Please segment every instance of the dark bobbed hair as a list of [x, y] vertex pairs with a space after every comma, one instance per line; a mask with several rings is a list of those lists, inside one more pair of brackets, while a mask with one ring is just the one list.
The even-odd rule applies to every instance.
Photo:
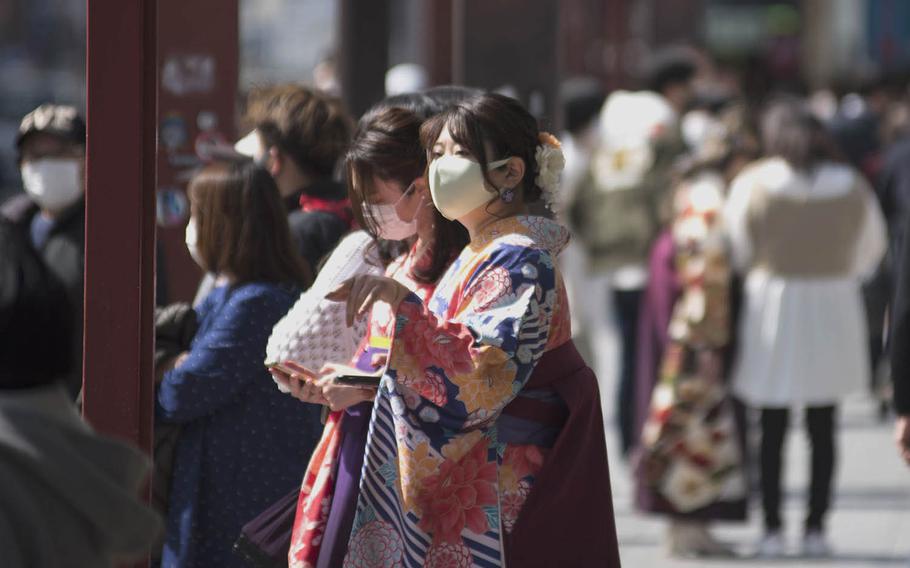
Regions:
[[287, 215], [274, 180], [268, 171], [249, 160], [215, 162], [205, 167], [190, 181], [189, 190], [197, 225], [199, 253], [207, 270], [217, 273], [226, 273], [235, 278], [237, 284], [252, 282], [269, 282], [307, 287], [312, 281], [312, 270], [295, 250], [287, 221]]
[[843, 162], [842, 155], [833, 139], [822, 123], [818, 120], [801, 99], [789, 96], [777, 98], [770, 102], [764, 111], [761, 122], [761, 137], [765, 155], [784, 158], [794, 169], [807, 170], [824, 161]]
[[[356, 220], [374, 239], [378, 239], [378, 229], [364, 212], [368, 200], [369, 186], [374, 178], [395, 182], [406, 188], [417, 178], [422, 176], [426, 169], [426, 154], [420, 143], [421, 118], [404, 108], [392, 107], [367, 112], [360, 122], [345, 161], [345, 168], [352, 208]], [[467, 232], [459, 223], [445, 219], [439, 212], [434, 209], [434, 233], [431, 248], [432, 258], [427, 266], [416, 267], [413, 276], [421, 283], [435, 283], [440, 278], [454, 257], [462, 250], [469, 240]], [[380, 246], [379, 250], [383, 261], [387, 263], [396, 250], [387, 246]]]
[[657, 52], [651, 57], [645, 72], [645, 85], [647, 89], [658, 93], [662, 93], [672, 86], [690, 82], [696, 74], [696, 63], [689, 51], [679, 47], [669, 47]]
[[431, 99], [437, 105], [439, 109], [434, 115], [440, 112], [463, 101], [485, 93], [480, 89], [459, 85], [443, 85], [431, 87], [423, 91], [423, 94]]
[[565, 127], [568, 132], [576, 134], [589, 124], [600, 112], [606, 99], [606, 91], [600, 81], [596, 77], [582, 76], [568, 78], [560, 86], [560, 93]]
[[442, 111], [443, 107], [437, 103], [434, 99], [422, 93], [404, 93], [387, 97], [369, 109], [361, 118], [358, 125], [372, 121], [379, 114], [391, 108], [400, 108], [411, 112], [421, 120], [425, 120]]
[[[540, 134], [537, 121], [516, 99], [495, 93], [484, 93], [458, 103], [424, 123], [421, 129], [421, 141], [426, 151], [430, 152], [446, 126], [454, 141], [462, 146], [478, 161], [488, 184], [493, 187], [487, 167], [489, 162], [510, 157], [520, 157], [525, 163], [525, 172], [521, 185], [525, 201], [530, 204], [540, 199], [543, 190], [535, 183], [537, 168], [535, 156]], [[493, 155], [487, 156], [485, 143], [490, 145]]]
[[72, 352], [75, 331], [71, 304], [64, 286], [50, 271], [28, 241], [27, 237], [11, 223], [0, 219], [0, 339], [0, 389], [19, 389], [37, 387], [56, 382], [72, 370], [73, 363]]

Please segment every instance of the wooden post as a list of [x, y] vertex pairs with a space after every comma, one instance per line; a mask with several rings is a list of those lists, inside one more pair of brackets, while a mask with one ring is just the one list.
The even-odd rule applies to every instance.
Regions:
[[206, 140], [229, 143], [238, 138], [235, 123], [239, 68], [239, 17], [238, 0], [158, 0], [158, 60], [160, 81], [157, 86], [160, 151], [158, 157], [158, 243], [163, 253], [164, 272], [167, 277], [167, 302], [190, 301], [194, 298], [202, 273], [185, 248], [185, 229], [189, 214], [186, 186], [194, 171], [204, 163]]
[[153, 417], [153, 336], [156, 155], [156, 50], [157, 0], [87, 0], [87, 67], [86, 247], [85, 270], [84, 412], [87, 419], [98, 431], [130, 442], [151, 453]]
[[508, 85], [516, 90], [519, 97], [539, 118], [543, 118], [545, 127], [552, 128], [557, 108], [557, 89], [559, 82], [557, 35], [559, 10], [557, 0], [539, 0], [532, 2], [521, 0], [455, 0], [453, 39], [454, 81], [470, 86], [493, 89]]
[[424, 20], [420, 26], [421, 40], [424, 46], [422, 63], [427, 70], [431, 85], [442, 85], [451, 84], [453, 80], [453, 45], [453, 0], [432, 0], [424, 5]]
[[343, 99], [353, 116], [358, 117], [385, 96], [385, 74], [389, 66], [388, 52], [390, 20], [390, 0], [340, 0], [339, 19], [340, 54], [340, 75]]

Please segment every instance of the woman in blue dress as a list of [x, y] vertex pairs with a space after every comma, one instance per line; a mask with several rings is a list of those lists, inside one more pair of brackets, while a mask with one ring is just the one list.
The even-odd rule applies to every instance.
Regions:
[[311, 272], [295, 253], [278, 191], [268, 171], [249, 163], [216, 163], [205, 168], [190, 183], [191, 216], [187, 247], [203, 269], [219, 275], [218, 285], [196, 309], [200, 326], [190, 349], [172, 362], [172, 369], [165, 372], [156, 396], [156, 421], [182, 425], [176, 450], [162, 563], [164, 567], [243, 566], [230, 552], [243, 524], [287, 492], [298, 480], [320, 433], [319, 411], [302, 409], [294, 399], [280, 394], [262, 363], [269, 334], [277, 321], [289, 310], [305, 285], [310, 282]]

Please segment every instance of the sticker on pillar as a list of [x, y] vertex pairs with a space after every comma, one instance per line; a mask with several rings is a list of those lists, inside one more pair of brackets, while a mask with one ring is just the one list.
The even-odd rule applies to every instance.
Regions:
[[188, 143], [189, 138], [186, 121], [179, 113], [167, 113], [160, 124], [159, 139], [168, 152], [173, 152], [178, 150]]
[[194, 94], [206, 94], [212, 92], [215, 86], [215, 76], [216, 64], [213, 56], [202, 54], [170, 55], [163, 64], [161, 73], [162, 87], [171, 94], [179, 97]]
[[224, 158], [230, 159], [237, 155], [227, 137], [220, 133], [218, 130], [219, 123], [218, 116], [214, 111], [208, 110], [204, 110], [198, 113], [196, 121], [198, 128], [200, 132], [195, 141], [195, 150], [198, 157], [205, 162], [215, 159]]
[[164, 228], [174, 227], [185, 223], [188, 218], [189, 212], [189, 204], [186, 195], [181, 189], [174, 187], [165, 187], [158, 190], [156, 195], [157, 201], [156, 207], [157, 221], [158, 225]]

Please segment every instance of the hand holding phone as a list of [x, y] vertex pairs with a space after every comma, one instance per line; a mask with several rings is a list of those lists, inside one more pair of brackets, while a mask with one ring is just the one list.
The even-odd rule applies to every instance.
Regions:
[[331, 370], [330, 378], [331, 382], [341, 386], [378, 388], [382, 375], [380, 371], [371, 372], [365, 372], [359, 369], [353, 367], [342, 365], [327, 365], [324, 370]]
[[331, 364], [325, 364], [321, 371], [323, 376], [320, 380], [321, 392], [327, 401], [327, 405], [334, 411], [343, 410], [362, 402], [374, 400], [381, 375], [377, 373], [368, 374], [356, 368], [343, 365]]
[[289, 360], [284, 362], [265, 363], [269, 371], [278, 371], [290, 377], [297, 375], [301, 375], [304, 379], [316, 381], [319, 377], [319, 375], [313, 371], [294, 361]]
[[294, 397], [304, 402], [324, 405], [328, 404], [322, 393], [321, 388], [318, 382], [319, 377], [316, 373], [293, 361], [287, 361], [282, 363], [269, 363], [265, 365], [278, 384], [282, 386], [282, 390], [289, 393]]

